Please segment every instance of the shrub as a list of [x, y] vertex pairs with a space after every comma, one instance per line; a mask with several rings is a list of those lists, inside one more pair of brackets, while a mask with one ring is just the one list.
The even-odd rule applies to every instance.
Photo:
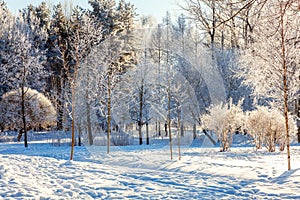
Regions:
[[201, 117], [202, 125], [203, 125], [205, 129], [213, 130], [217, 135], [220, 142], [220, 145], [221, 151], [226, 151], [230, 148], [232, 141], [232, 137], [234, 133], [238, 131], [243, 127], [244, 121], [244, 114], [241, 108], [241, 102], [238, 103], [238, 105], [234, 105], [231, 100], [229, 103], [225, 104], [222, 103], [211, 107], [208, 110], [208, 114], [206, 114]]
[[[255, 145], [257, 149], [261, 149], [263, 145], [264, 145], [270, 153], [275, 151], [276, 144], [280, 144], [280, 149], [283, 150], [285, 145], [286, 136], [285, 131], [285, 121], [282, 112], [277, 109], [273, 108], [273, 109], [263, 106], [258, 106], [256, 109], [246, 114], [246, 125], [247, 131], [252, 137], [254, 141]], [[290, 130], [294, 129], [293, 128], [293, 123], [290, 119]]]

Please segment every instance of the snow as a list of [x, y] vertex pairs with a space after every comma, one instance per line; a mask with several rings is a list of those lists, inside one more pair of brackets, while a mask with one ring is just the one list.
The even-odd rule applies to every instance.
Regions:
[[219, 152], [219, 148], [186, 147], [182, 149], [182, 159], [178, 160], [178, 149], [174, 146], [174, 160], [170, 160], [168, 146], [162, 147], [133, 146], [129, 147], [111, 147], [111, 153], [107, 155], [104, 147], [95, 146], [89, 147], [80, 146], [75, 147], [75, 161], [69, 161], [70, 146], [66, 145], [57, 146], [47, 143], [29, 143], [29, 147], [25, 149], [22, 143], [0, 143], [0, 199], [139, 199], [300, 199], [300, 146], [291, 146], [292, 170], [287, 171], [287, 159], [286, 152], [269, 153], [264, 149], [256, 152], [253, 147], [235, 146], [228, 152]]

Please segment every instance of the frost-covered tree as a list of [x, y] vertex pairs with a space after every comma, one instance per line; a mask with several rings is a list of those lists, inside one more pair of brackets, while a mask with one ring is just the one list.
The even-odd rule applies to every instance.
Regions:
[[[7, 51], [8, 43], [9, 43], [8, 39], [8, 35], [9, 31], [12, 27], [14, 22], [14, 19], [6, 5], [7, 4], [3, 1], [1, 1], [0, 4], [0, 21], [1, 25], [0, 32], [0, 64], [5, 64], [6, 61], [5, 60], [2, 55], [3, 53], [3, 52]], [[2, 94], [10, 90], [9, 89], [6, 84], [5, 85], [1, 83], [0, 84], [0, 99], [2, 95]]]
[[[143, 144], [142, 135], [142, 129], [143, 125], [149, 126], [148, 125], [151, 119], [150, 115], [151, 99], [151, 82], [149, 82], [149, 79], [151, 72], [147, 63], [143, 63], [143, 64], [137, 66], [138, 69], [134, 70], [133, 73], [128, 73], [133, 77], [132, 84], [132, 97], [130, 102], [129, 103], [129, 110], [131, 119], [136, 122], [138, 126], [139, 138], [139, 144], [141, 145]], [[146, 144], [149, 144], [149, 136], [147, 132], [147, 139]]]
[[118, 34], [122, 32], [126, 32], [128, 30], [132, 29], [134, 24], [133, 22], [135, 13], [135, 9], [133, 5], [122, 0], [117, 3], [116, 2], [115, 0], [89, 0], [89, 4], [91, 5], [92, 9], [90, 12], [91, 15], [96, 18], [103, 31], [103, 35], [102, 39], [104, 39], [109, 36]]
[[13, 17], [6, 5], [7, 4], [3, 1], [0, 1], [0, 19], [2, 26], [0, 30], [0, 36], [2, 37], [6, 30], [9, 29], [13, 22]]
[[208, 109], [208, 114], [201, 115], [201, 119], [203, 127], [204, 128], [209, 130], [213, 130], [217, 135], [220, 143], [221, 152], [228, 151], [230, 147], [232, 142], [232, 138], [233, 134], [242, 129], [243, 129], [244, 125], [244, 114], [241, 108], [241, 101], [236, 105], [234, 105], [231, 100], [230, 102], [225, 104], [221, 103], [217, 105], [213, 106]]
[[170, 50], [172, 34], [171, 36], [172, 27], [171, 16], [169, 12], [167, 12], [165, 18], [163, 18], [165, 28], [165, 32], [163, 36], [164, 42], [163, 46], [165, 53], [164, 59], [163, 62], [164, 72], [165, 72], [162, 78], [163, 79], [164, 79], [163, 85], [164, 83], [164, 88], [163, 86], [165, 96], [164, 97], [166, 104], [166, 122], [168, 129], [167, 133], [169, 137], [170, 150], [170, 154], [171, 160], [173, 159], [172, 142], [171, 120], [171, 98], [172, 90], [171, 83], [173, 76], [172, 70], [171, 55], [171, 48]]
[[[72, 17], [71, 23], [72, 21], [70, 32], [68, 37], [70, 46], [70, 54], [74, 61], [74, 66], [73, 64], [72, 70], [69, 71], [68, 76], [71, 87], [71, 116], [72, 122], [71, 126], [72, 138], [72, 143], [71, 154], [70, 158], [72, 161], [73, 156], [75, 141], [75, 118], [76, 110], [75, 112], [76, 107], [75, 96], [77, 88], [78, 77], [78, 73], [80, 69], [84, 62], [84, 58], [86, 58], [91, 49], [94, 45], [93, 43], [97, 41], [96, 38], [101, 36], [101, 29], [98, 29], [94, 26], [96, 25], [94, 19], [89, 17], [83, 13], [79, 13], [77, 9]], [[92, 137], [90, 119], [90, 102], [89, 96], [87, 96], [86, 103], [88, 128], [89, 142], [91, 146], [93, 141]], [[89, 94], [87, 89], [85, 95], [90, 95]], [[89, 78], [88, 76], [83, 78]]]
[[[49, 127], [55, 126], [56, 118], [56, 113], [55, 109], [50, 100], [41, 93], [40, 93], [35, 90], [28, 88], [24, 88], [26, 92], [25, 95], [25, 115], [27, 126], [26, 128], [37, 129], [37, 130], [42, 128], [45, 129]], [[19, 106], [22, 105], [22, 89], [17, 89], [4, 94], [0, 103], [1, 117], [3, 121], [3, 126], [7, 128], [13, 128], [20, 129], [20, 125], [22, 124], [22, 108]], [[17, 138], [19, 142], [22, 136], [21, 131]]]
[[[199, 29], [206, 34], [205, 38], [206, 38], [208, 44], [213, 48], [218, 46], [223, 47], [237, 48], [242, 47], [249, 42], [249, 33], [253, 30], [253, 25], [251, 17], [255, 16], [259, 12], [261, 7], [265, 4], [266, 0], [261, 1], [253, 0], [237, 1], [239, 0], [225, 0], [221, 1], [217, 0], [185, 0], [180, 6], [188, 13], [190, 17], [196, 24]], [[257, 5], [254, 9], [254, 5]]]
[[289, 124], [288, 114], [289, 110], [289, 105], [294, 98], [295, 94], [299, 91], [300, 84], [299, 77], [300, 72], [299, 63], [299, 44], [300, 30], [299, 32], [300, 23], [299, 19], [300, 15], [298, 8], [298, 1], [294, 0], [287, 0], [283, 1], [279, 0], [271, 0], [265, 2], [265, 6], [262, 8], [260, 16], [253, 31], [254, 42], [250, 45], [242, 59], [241, 71], [240, 75], [244, 80], [245, 84], [253, 88], [254, 92], [254, 95], [268, 99], [276, 102], [278, 107], [283, 111], [285, 119], [286, 141], [288, 157], [288, 168], [290, 171], [290, 147]]
[[112, 111], [115, 100], [113, 94], [114, 90], [120, 79], [121, 74], [122, 74], [127, 70], [124, 54], [124, 43], [120, 38], [111, 36], [110, 38], [107, 38], [92, 50], [89, 57], [89, 61], [91, 64], [97, 71], [96, 83], [98, 88], [96, 92], [97, 96], [97, 102], [98, 109], [100, 116], [106, 116], [107, 130], [106, 128], [107, 136], [107, 153], [111, 152], [110, 151], [110, 139], [111, 133]]
[[[33, 37], [34, 35], [32, 31], [34, 28], [30, 27], [28, 23], [24, 22], [20, 16], [15, 23], [12, 29], [6, 33], [6, 37], [7, 43], [6, 50], [1, 52], [1, 56], [3, 60], [0, 66], [1, 67], [0, 74], [0, 81], [3, 85], [7, 85], [10, 90], [19, 89], [21, 90], [20, 100], [21, 104], [21, 109], [22, 127], [18, 128], [23, 129], [24, 133], [24, 142], [26, 148], [28, 146], [27, 139], [27, 132], [26, 109], [26, 99], [25, 97], [29, 87], [41, 91], [45, 85], [44, 80], [47, 75], [44, 70], [43, 61], [44, 63], [44, 54], [36, 43]], [[43, 31], [41, 29], [40, 31], [41, 36]]]
[[72, 63], [71, 61], [69, 49], [69, 37], [70, 27], [69, 20], [65, 14], [64, 10], [63, 5], [59, 3], [53, 7], [53, 11], [51, 23], [49, 33], [49, 38], [47, 42], [47, 48], [48, 46], [47, 55], [47, 66], [49, 69], [51, 76], [50, 78], [51, 82], [51, 93], [54, 100], [57, 111], [57, 129], [61, 131], [64, 127], [64, 123], [66, 123], [66, 98], [66, 93], [70, 87], [68, 81], [68, 73], [71, 68], [70, 64]]
[[[245, 126], [247, 133], [251, 135], [254, 141], [254, 143], [257, 149], [261, 149], [264, 145], [268, 150], [270, 152], [274, 152], [277, 144], [279, 144], [282, 151], [285, 145], [286, 138], [285, 129], [285, 122], [284, 117], [281, 111], [277, 109], [271, 109], [267, 107], [263, 106], [258, 106], [255, 110], [251, 111], [246, 114], [246, 119]], [[290, 124], [291, 133], [295, 131], [292, 130], [294, 126], [291, 122]]]

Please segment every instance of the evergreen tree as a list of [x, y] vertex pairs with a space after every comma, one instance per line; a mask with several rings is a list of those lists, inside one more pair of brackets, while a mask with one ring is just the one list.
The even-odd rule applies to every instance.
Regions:
[[[1, 25], [0, 32], [0, 64], [6, 64], [7, 60], [4, 58], [4, 54], [7, 53], [9, 44], [8, 37], [9, 31], [10, 29], [11, 31], [14, 20], [13, 17], [10, 13], [4, 1], [0, 1], [0, 21]], [[1, 97], [4, 93], [9, 91], [9, 86], [2, 83], [0, 83], [0, 100], [1, 98]]]
[[59, 4], [54, 7], [54, 13], [52, 17], [52, 21], [49, 34], [48, 47], [48, 53], [47, 55], [48, 61], [47, 65], [52, 68], [51, 69], [52, 94], [54, 95], [55, 103], [57, 111], [57, 130], [63, 130], [63, 125], [65, 113], [65, 93], [69, 85], [67, 80], [68, 76], [68, 72], [70, 69], [69, 41], [69, 21], [64, 13], [63, 6]]

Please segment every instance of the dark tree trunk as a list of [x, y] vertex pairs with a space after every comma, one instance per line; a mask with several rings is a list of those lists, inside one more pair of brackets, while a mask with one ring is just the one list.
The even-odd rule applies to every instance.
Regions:
[[184, 137], [184, 127], [182, 123], [181, 125], [181, 130], [180, 128], [181, 133], [181, 137]]
[[143, 113], [143, 104], [144, 88], [144, 79], [142, 79], [142, 82], [141, 87], [139, 93], [139, 119], [138, 123], [139, 129], [139, 144], [142, 145], [142, 127], [143, 123], [142, 125]]
[[81, 125], [78, 125], [78, 146], [81, 146], [82, 142], [81, 141], [82, 132]]
[[62, 68], [60, 74], [60, 78], [58, 77], [56, 77], [57, 81], [57, 113], [57, 130], [62, 130], [63, 128], [63, 117], [64, 113], [63, 102], [63, 82], [64, 84], [63, 77], [63, 69]]
[[298, 98], [297, 109], [296, 110], [298, 119], [297, 120], [298, 132], [297, 133], [298, 139], [298, 143], [300, 143], [300, 94]]
[[146, 144], [149, 145], [150, 144], [149, 139], [149, 130], [148, 123], [146, 123]]
[[194, 124], [193, 127], [193, 139], [196, 139], [196, 124]]
[[160, 122], [158, 122], [158, 133], [160, 137], [161, 135], [161, 131]]

